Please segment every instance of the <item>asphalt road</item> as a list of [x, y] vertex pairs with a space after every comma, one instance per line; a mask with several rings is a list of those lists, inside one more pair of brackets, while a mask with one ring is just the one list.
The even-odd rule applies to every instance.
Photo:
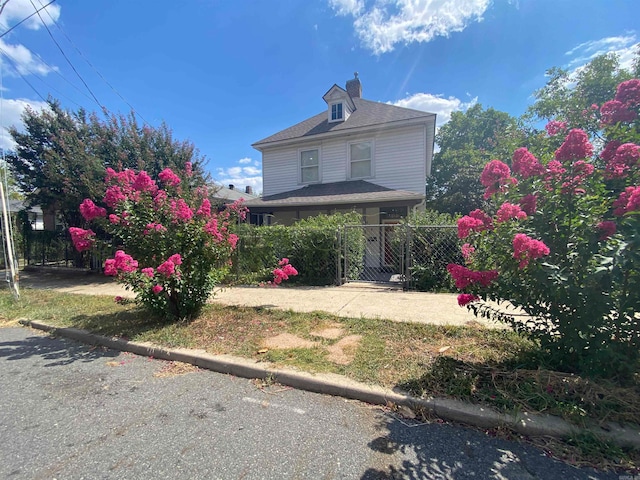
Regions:
[[180, 375], [157, 376], [171, 366], [166, 362], [83, 345], [64, 339], [56, 339], [25, 328], [0, 328], [0, 478], [9, 479], [386, 479], [618, 479], [618, 475], [575, 468], [549, 458], [533, 447], [488, 436], [476, 430], [442, 423], [420, 424], [354, 401], [273, 386], [263, 387], [247, 380], [199, 370]]

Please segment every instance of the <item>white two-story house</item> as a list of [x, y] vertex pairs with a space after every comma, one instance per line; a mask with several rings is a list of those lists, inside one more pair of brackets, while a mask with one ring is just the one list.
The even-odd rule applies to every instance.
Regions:
[[289, 225], [299, 219], [323, 213], [354, 211], [361, 213], [365, 224], [395, 223], [411, 210], [424, 204], [426, 178], [430, 173], [434, 144], [436, 118], [435, 114], [362, 99], [362, 84], [355, 73], [355, 78], [346, 82], [346, 90], [334, 84], [323, 97], [327, 109], [316, 115], [257, 142], [252, 146], [262, 153], [263, 183], [263, 197], [246, 201], [251, 213], [252, 223]]

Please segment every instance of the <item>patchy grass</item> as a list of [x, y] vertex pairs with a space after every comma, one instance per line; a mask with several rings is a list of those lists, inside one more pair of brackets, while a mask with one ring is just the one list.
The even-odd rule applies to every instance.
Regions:
[[[132, 304], [117, 305], [111, 297], [75, 295], [42, 290], [24, 289], [20, 301], [14, 300], [7, 291], [0, 291], [0, 324], [10, 325], [21, 318], [43, 321], [53, 325], [81, 328], [100, 334], [150, 342], [169, 347], [199, 348], [213, 354], [229, 354], [271, 362], [277, 366], [316, 372], [338, 373], [363, 382], [401, 389], [418, 396], [446, 396], [489, 405], [506, 412], [525, 411], [558, 415], [578, 424], [590, 421], [640, 425], [640, 388], [639, 384], [623, 387], [605, 380], [594, 380], [537, 368], [542, 359], [536, 345], [510, 330], [487, 329], [479, 324], [464, 326], [444, 326], [393, 322], [381, 319], [343, 318], [321, 312], [303, 313], [257, 308], [227, 307], [214, 304], [206, 306], [198, 318], [190, 322], [163, 323]], [[615, 466], [633, 470], [640, 459], [639, 453], [623, 450], [594, 438], [576, 437], [563, 442], [544, 440], [540, 446], [573, 463], [587, 462], [601, 468]], [[327, 348], [348, 335], [362, 336], [351, 364], [341, 365], [329, 361]], [[309, 348], [264, 349], [263, 340], [285, 332], [316, 343]], [[327, 339], [311, 335], [314, 331], [337, 327], [345, 331], [339, 339]]]

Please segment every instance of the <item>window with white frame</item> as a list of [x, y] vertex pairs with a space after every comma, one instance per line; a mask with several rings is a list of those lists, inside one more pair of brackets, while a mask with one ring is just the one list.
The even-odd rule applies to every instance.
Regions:
[[350, 178], [354, 179], [357, 178], [366, 178], [372, 176], [372, 142], [359, 142], [350, 144]]
[[320, 178], [319, 171], [319, 149], [300, 150], [300, 179], [301, 183], [308, 183], [319, 182]]
[[331, 121], [335, 121], [344, 119], [343, 118], [343, 104], [341, 103], [336, 103], [331, 105]]

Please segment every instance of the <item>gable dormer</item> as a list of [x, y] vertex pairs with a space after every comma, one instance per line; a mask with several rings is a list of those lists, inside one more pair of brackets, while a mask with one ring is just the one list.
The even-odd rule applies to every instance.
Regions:
[[356, 108], [354, 103], [347, 91], [335, 84], [334, 84], [328, 92], [323, 97], [328, 106], [328, 122], [331, 123], [342, 122], [348, 119], [349, 116]]

